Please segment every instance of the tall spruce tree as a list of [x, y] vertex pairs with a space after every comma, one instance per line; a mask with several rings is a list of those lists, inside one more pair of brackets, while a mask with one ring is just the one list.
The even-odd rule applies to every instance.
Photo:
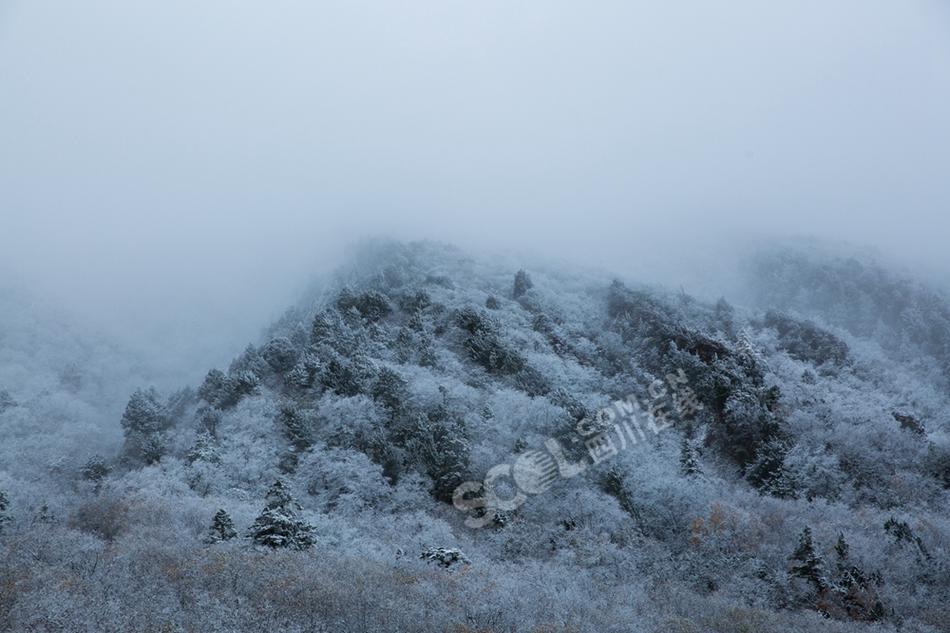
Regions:
[[701, 470], [695, 448], [689, 438], [684, 436], [681, 443], [680, 462], [682, 475], [689, 477], [701, 474]]
[[8, 499], [3, 491], [0, 491], [0, 533], [2, 533], [5, 523], [10, 522], [10, 517], [7, 516], [7, 510], [9, 506], [9, 502]]
[[227, 541], [237, 537], [237, 533], [234, 527], [233, 522], [229, 514], [223, 509], [219, 509], [213, 518], [207, 539], [207, 542], [212, 544]]
[[165, 452], [163, 432], [168, 425], [167, 417], [159, 399], [158, 393], [153, 389], [138, 389], [132, 394], [123, 415], [121, 423], [125, 436], [125, 454], [134, 460], [149, 464], [158, 461]]
[[514, 279], [512, 292], [513, 298], [517, 299], [525, 294], [530, 289], [533, 287], [533, 283], [530, 277], [526, 271], [522, 269], [517, 272]]
[[307, 549], [313, 546], [313, 533], [315, 528], [299, 516], [300, 506], [295, 502], [286, 486], [278, 479], [271, 487], [266, 496], [266, 506], [249, 530], [248, 535], [255, 543], [273, 548]]
[[789, 573], [794, 576], [804, 579], [813, 585], [819, 593], [828, 587], [824, 562], [818, 554], [814, 546], [811, 530], [806, 526], [800, 535], [798, 545], [791, 557], [792, 563]]

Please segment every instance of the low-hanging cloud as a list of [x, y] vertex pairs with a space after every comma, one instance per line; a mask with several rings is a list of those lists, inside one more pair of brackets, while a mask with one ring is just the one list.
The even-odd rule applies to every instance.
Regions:
[[156, 333], [192, 347], [200, 337], [222, 358], [233, 352], [230, 336], [249, 337], [291, 300], [310, 274], [332, 265], [348, 241], [366, 235], [444, 239], [468, 246], [514, 249], [621, 269], [657, 271], [702, 253], [724, 253], [741, 238], [800, 234], [865, 243], [937, 269], [948, 227], [950, 132], [950, 12], [937, 1], [750, 2], [713, 3], [429, 1], [408, 3], [111, 1], [73, 3], [12, 0], [0, 7], [0, 262], [13, 278], [123, 331]]

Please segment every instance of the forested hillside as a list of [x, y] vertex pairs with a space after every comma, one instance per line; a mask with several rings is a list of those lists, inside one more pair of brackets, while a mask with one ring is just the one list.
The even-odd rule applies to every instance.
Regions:
[[210, 368], [203, 382], [171, 393], [154, 389], [118, 354], [67, 335], [39, 332], [11, 298], [0, 313], [0, 631], [381, 631], [663, 631], [920, 631], [950, 631], [950, 305], [942, 293], [867, 262], [787, 249], [760, 255], [748, 267], [749, 306], [703, 300], [609, 275], [480, 258], [438, 243], [367, 243], [225, 367]]

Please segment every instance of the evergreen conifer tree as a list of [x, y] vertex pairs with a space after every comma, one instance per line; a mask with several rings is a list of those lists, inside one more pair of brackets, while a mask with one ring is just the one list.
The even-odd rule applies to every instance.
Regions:
[[3, 530], [4, 524], [10, 521], [10, 517], [8, 517], [6, 513], [9, 506], [9, 502], [4, 492], [0, 490], [0, 534]]
[[163, 408], [159, 401], [158, 393], [153, 389], [144, 390], [139, 388], [132, 394], [123, 415], [121, 423], [125, 436], [125, 453], [134, 460], [150, 464], [159, 460], [165, 451], [164, 440], [162, 433], [167, 425], [167, 419]]
[[289, 491], [281, 481], [277, 479], [266, 495], [266, 506], [249, 530], [248, 535], [255, 543], [273, 548], [289, 548], [301, 550], [310, 548], [313, 544], [313, 533], [315, 529], [299, 516], [300, 506], [293, 499]]
[[223, 509], [219, 509], [215, 515], [214, 515], [207, 540], [210, 544], [227, 541], [237, 537], [237, 533], [234, 528], [233, 522], [229, 514]]
[[695, 448], [687, 437], [684, 436], [681, 443], [680, 465], [682, 474], [688, 477], [701, 474], [701, 470]]
[[513, 298], [517, 299], [525, 294], [530, 289], [533, 287], [533, 283], [530, 277], [526, 271], [522, 269], [517, 272], [514, 279], [512, 295], [513, 293]]
[[793, 563], [789, 573], [794, 576], [804, 579], [813, 585], [819, 593], [827, 588], [827, 582], [824, 563], [815, 549], [810, 528], [806, 526], [800, 535], [798, 545], [791, 558]]

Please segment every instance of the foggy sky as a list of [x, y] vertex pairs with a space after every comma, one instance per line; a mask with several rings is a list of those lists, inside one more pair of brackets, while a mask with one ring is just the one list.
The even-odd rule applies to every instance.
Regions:
[[247, 339], [291, 302], [309, 275], [333, 264], [348, 241], [365, 235], [444, 239], [458, 244], [564, 257], [629, 273], [684, 270], [703, 254], [729, 251], [750, 238], [803, 234], [868, 244], [924, 267], [946, 270], [945, 244], [950, 231], [950, 9], [940, 0], [827, 0], [702, 2], [433, 0], [396, 2], [113, 0], [4, 0], [0, 2], [0, 274], [114, 328], [227, 357], [233, 335]]

